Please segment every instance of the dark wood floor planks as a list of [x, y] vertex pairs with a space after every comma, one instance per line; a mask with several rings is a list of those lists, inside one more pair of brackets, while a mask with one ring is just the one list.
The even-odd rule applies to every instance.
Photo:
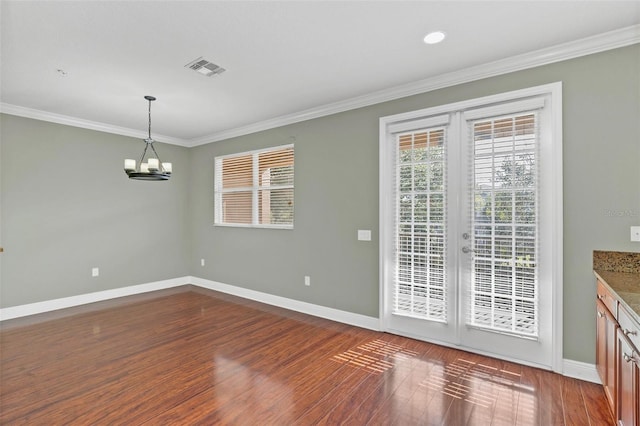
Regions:
[[0, 331], [0, 424], [120, 424], [137, 425], [176, 424], [297, 425], [609, 425], [614, 424], [601, 387], [541, 370], [413, 340], [354, 327], [218, 293], [185, 287], [3, 322]]

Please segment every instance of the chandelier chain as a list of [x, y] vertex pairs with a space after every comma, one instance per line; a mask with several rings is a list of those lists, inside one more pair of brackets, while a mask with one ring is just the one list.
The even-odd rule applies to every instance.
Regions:
[[149, 99], [148, 102], [148, 137], [151, 141], [151, 99]]

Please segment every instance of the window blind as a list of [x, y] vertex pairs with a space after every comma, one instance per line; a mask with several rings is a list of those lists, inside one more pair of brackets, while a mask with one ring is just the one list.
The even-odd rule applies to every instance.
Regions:
[[539, 196], [538, 147], [539, 143], [538, 116], [536, 110], [524, 113], [468, 121], [472, 150], [470, 185], [472, 196], [472, 250], [471, 269], [472, 281], [467, 325], [530, 337], [536, 337], [538, 333], [538, 203]]
[[446, 270], [446, 128], [441, 126], [396, 135], [396, 181], [394, 186], [396, 203], [395, 226], [395, 249], [396, 263], [393, 309], [394, 314], [445, 322], [447, 317]]
[[214, 196], [215, 204], [215, 224], [222, 225], [272, 227], [292, 228], [294, 217], [294, 149], [293, 145], [279, 147], [218, 157], [215, 158]]

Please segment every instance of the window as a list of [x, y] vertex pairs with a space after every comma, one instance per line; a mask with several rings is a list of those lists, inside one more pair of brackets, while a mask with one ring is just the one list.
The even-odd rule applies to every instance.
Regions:
[[475, 279], [470, 291], [471, 300], [468, 325], [529, 336], [538, 336], [538, 270], [539, 196], [538, 111], [507, 116], [476, 120], [469, 122], [473, 155], [471, 191], [473, 199], [472, 208], [472, 242], [474, 249], [472, 260], [472, 269]]
[[215, 225], [278, 228], [292, 229], [294, 217], [294, 145], [287, 145], [278, 147], [223, 156], [215, 158], [215, 180], [214, 199]]
[[439, 126], [397, 135], [397, 174], [396, 178], [397, 226], [396, 245], [397, 285], [394, 304], [394, 313], [401, 315], [409, 315], [439, 321], [446, 321], [446, 234], [446, 127]]

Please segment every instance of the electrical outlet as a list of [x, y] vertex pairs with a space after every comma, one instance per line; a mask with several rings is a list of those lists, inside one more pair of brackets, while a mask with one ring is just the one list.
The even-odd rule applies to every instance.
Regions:
[[200, 265], [204, 267], [205, 265], [205, 260], [206, 259], [202, 258], [200, 263], [202, 264]]
[[640, 226], [631, 226], [630, 229], [630, 240], [633, 242], [640, 242]]
[[310, 286], [310, 276], [305, 276], [304, 278], [304, 282], [305, 286]]
[[357, 232], [357, 236], [359, 241], [371, 241], [371, 230], [358, 230]]
[[99, 275], [99, 269], [98, 267], [94, 267], [93, 269], [92, 267], [92, 277], [98, 277]]

